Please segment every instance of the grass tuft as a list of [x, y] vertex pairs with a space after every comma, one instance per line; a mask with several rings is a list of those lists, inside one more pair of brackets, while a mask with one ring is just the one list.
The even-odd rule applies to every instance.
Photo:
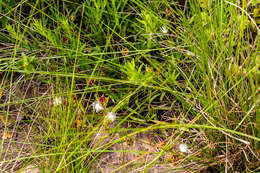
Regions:
[[173, 2], [166, 0], [158, 1], [122, 0], [57, 1], [37, 0], [17, 1], [13, 0], [5, 2], [0, 1], [0, 123], [1, 127], [0, 164], [0, 172], [24, 172], [28, 170], [42, 172], [221, 172], [258, 172], [260, 165], [260, 159], [259, 76], [259, 10], [257, 1], [196, 1], [180, 0]]

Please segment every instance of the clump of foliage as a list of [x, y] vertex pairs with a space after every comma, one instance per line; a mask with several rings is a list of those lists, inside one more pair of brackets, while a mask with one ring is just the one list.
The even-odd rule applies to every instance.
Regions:
[[[0, 91], [0, 110], [3, 132], [0, 153], [6, 153], [0, 162], [3, 166], [2, 171], [11, 171], [22, 169], [31, 164], [36, 164], [39, 170], [53, 172], [88, 172], [92, 170], [110, 170], [114, 172], [127, 169], [147, 171], [163, 165], [166, 171], [173, 171], [191, 169], [195, 172], [248, 171], [258, 172], [260, 166], [259, 157], [260, 126], [259, 109], [259, 13], [257, 1], [224, 1], [220, 0], [176, 1], [103, 0], [69, 1], [13, 1], [0, 2], [0, 20], [1, 24], [0, 35], [0, 74], [1, 78]], [[98, 164], [106, 153], [135, 153], [135, 151], [111, 150], [111, 147], [126, 143], [132, 145], [137, 138], [133, 136], [142, 133], [152, 134], [153, 138], [149, 144], [151, 149], [147, 151], [138, 151], [142, 155], [131, 161], [125, 161], [111, 165], [107, 163]], [[23, 144], [17, 153], [9, 154], [6, 146], [13, 147], [21, 143]], [[30, 130], [25, 132], [27, 137], [23, 140], [14, 140], [14, 135], [23, 136], [23, 126], [28, 126]], [[153, 154], [146, 162], [139, 161], [148, 154]], [[34, 148], [30, 155], [26, 155], [24, 149]], [[7, 140], [6, 133], [10, 134]]]

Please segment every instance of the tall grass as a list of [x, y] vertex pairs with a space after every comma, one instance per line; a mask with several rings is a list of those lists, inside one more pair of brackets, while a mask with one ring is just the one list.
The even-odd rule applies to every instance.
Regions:
[[[2, 130], [1, 153], [1, 171], [6, 172], [21, 170], [33, 164], [42, 172], [151, 172], [159, 170], [159, 172], [258, 172], [260, 167], [259, 156], [259, 122], [259, 31], [256, 10], [258, 6], [254, 0], [250, 3], [244, 0], [239, 3], [235, 1], [165, 1], [114, 0], [66, 1], [29, 1], [5, 2], [0, 5], [2, 27], [0, 31], [1, 46], [0, 71], [1, 80], [0, 91], [0, 110]], [[180, 143], [189, 147], [186, 152], [179, 151]], [[117, 120], [110, 119], [108, 113], [115, 113]], [[102, 105], [102, 110], [95, 110], [95, 103]], [[140, 135], [146, 135], [150, 138], [139, 139]], [[139, 149], [146, 144], [149, 149]]]

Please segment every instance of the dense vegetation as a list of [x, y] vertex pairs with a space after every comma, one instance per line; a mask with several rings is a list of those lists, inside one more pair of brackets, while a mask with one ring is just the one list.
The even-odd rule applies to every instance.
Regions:
[[193, 1], [183, 0], [176, 1], [164, 0], [147, 1], [133, 0], [20, 0], [0, 0], [0, 97], [1, 139], [0, 155], [1, 172], [23, 171], [26, 167], [36, 167], [38, 171], [45, 172], [201, 172], [260, 172], [259, 66], [260, 57], [259, 50], [259, 13], [260, 5], [257, 0], [248, 1], [202, 0]]

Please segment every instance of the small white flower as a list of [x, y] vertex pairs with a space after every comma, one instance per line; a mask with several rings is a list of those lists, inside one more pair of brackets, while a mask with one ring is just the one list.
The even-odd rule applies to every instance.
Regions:
[[168, 29], [167, 28], [163, 26], [161, 29], [161, 31], [163, 34], [167, 34], [168, 33]]
[[111, 122], [115, 121], [116, 117], [116, 114], [112, 112], [108, 112], [106, 116], [108, 120], [113, 121]]
[[147, 35], [149, 35], [149, 39], [152, 39], [152, 33], [151, 32]]
[[55, 98], [53, 102], [54, 106], [57, 106], [62, 104], [62, 100], [61, 97], [55, 97]]
[[185, 152], [189, 151], [188, 150], [188, 148], [186, 144], [180, 144], [179, 146], [179, 150], [184, 153]]
[[102, 105], [99, 101], [96, 101], [92, 104], [94, 109], [97, 113], [103, 110], [103, 106]]

